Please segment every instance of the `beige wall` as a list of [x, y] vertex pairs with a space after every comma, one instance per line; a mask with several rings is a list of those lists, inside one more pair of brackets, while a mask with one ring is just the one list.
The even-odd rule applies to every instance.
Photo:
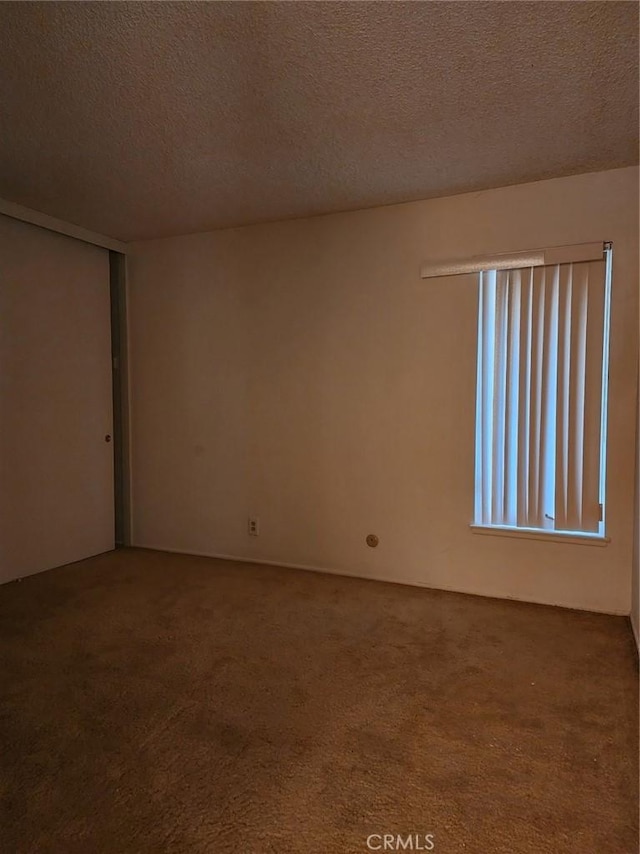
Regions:
[[[629, 168], [396, 206], [134, 244], [129, 262], [132, 411], [133, 542], [138, 545], [286, 563], [481, 594], [623, 613], [630, 610], [633, 522], [638, 293], [638, 169]], [[426, 260], [600, 240], [615, 241], [608, 514], [611, 544], [602, 547], [472, 534], [474, 407], [477, 296], [474, 277], [421, 281], [418, 268]], [[247, 536], [247, 515], [260, 515], [261, 535]], [[365, 536], [372, 531], [381, 538], [377, 550], [366, 548]]]

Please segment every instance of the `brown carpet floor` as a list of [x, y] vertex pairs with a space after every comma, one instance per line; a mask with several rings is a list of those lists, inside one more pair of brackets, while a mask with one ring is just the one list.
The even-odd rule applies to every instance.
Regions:
[[138, 550], [122, 550], [0, 587], [0, 797], [0, 850], [2, 854], [188, 852], [222, 854], [366, 854], [369, 834], [420, 835], [414, 844], [433, 834], [436, 854], [634, 854], [638, 848], [638, 662], [626, 619], [290, 570]]

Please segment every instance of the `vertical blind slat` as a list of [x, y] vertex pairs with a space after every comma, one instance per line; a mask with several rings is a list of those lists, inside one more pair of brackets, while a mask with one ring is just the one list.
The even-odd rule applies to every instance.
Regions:
[[541, 504], [540, 498], [541, 490], [541, 474], [540, 470], [543, 402], [542, 392], [543, 386], [543, 345], [545, 302], [545, 268], [534, 268], [532, 272], [533, 277], [532, 288], [532, 303], [533, 307], [532, 326], [532, 375], [529, 476], [530, 487], [529, 492], [529, 511], [527, 525], [534, 527], [542, 527]]
[[603, 391], [602, 385], [603, 373], [605, 314], [605, 289], [603, 285], [606, 273], [605, 262], [592, 262], [588, 266], [587, 301], [585, 380], [584, 435], [582, 530], [589, 532], [598, 532], [600, 523], [600, 474], [601, 452], [601, 422]]
[[483, 374], [483, 398], [482, 447], [483, 469], [483, 518], [486, 524], [491, 524], [492, 518], [491, 498], [493, 493], [493, 466], [492, 457], [494, 422], [493, 416], [494, 386], [494, 372], [493, 367], [495, 359], [496, 339], [496, 326], [495, 322], [496, 302], [496, 275], [494, 270], [483, 274], [484, 311], [483, 330], [484, 363]]
[[545, 297], [544, 315], [541, 323], [543, 352], [540, 396], [542, 410], [540, 444], [540, 453], [538, 464], [540, 485], [539, 489], [538, 518], [540, 527], [553, 529], [556, 509], [554, 503], [556, 468], [556, 450], [557, 419], [556, 400], [558, 356], [559, 292], [559, 272], [556, 267], [543, 269]]
[[532, 347], [533, 276], [533, 269], [521, 270], [520, 317], [520, 332], [519, 339], [521, 350], [519, 363], [520, 371], [519, 379], [518, 428], [517, 513], [516, 525], [527, 526], [529, 517], [530, 450], [531, 397]]
[[481, 271], [479, 275], [478, 294], [478, 326], [477, 330], [478, 354], [476, 369], [476, 438], [475, 477], [474, 518], [484, 524], [485, 520], [483, 505], [485, 487], [484, 486], [484, 464], [482, 442], [483, 411], [485, 395], [483, 376], [484, 348], [484, 316], [485, 312], [484, 275]]
[[570, 382], [571, 368], [571, 341], [572, 337], [571, 320], [571, 302], [572, 288], [571, 265], [561, 265], [559, 272], [560, 283], [558, 305], [558, 356], [556, 402], [557, 410], [556, 454], [555, 527], [562, 530], [567, 530], [568, 514], [569, 423], [572, 391]]
[[494, 428], [493, 433], [492, 458], [493, 467], [492, 480], [493, 494], [491, 504], [491, 514], [494, 524], [504, 524], [503, 512], [505, 483], [504, 461], [505, 436], [506, 360], [507, 349], [505, 345], [507, 338], [506, 332], [507, 322], [507, 272], [497, 270], [496, 279], [496, 343], [493, 366], [494, 380], [493, 415]]
[[506, 397], [505, 475], [505, 490], [504, 513], [505, 524], [516, 525], [518, 514], [518, 477], [519, 433], [518, 426], [521, 344], [520, 340], [521, 296], [521, 270], [510, 270], [508, 276], [508, 329]]
[[501, 499], [500, 516], [503, 524], [509, 524], [508, 504], [509, 500], [509, 468], [510, 446], [510, 409], [511, 389], [510, 384], [512, 349], [511, 345], [512, 333], [513, 287], [511, 271], [507, 270], [504, 275], [504, 304], [505, 308], [504, 327], [505, 340], [506, 344], [504, 348], [504, 424], [502, 454], [503, 489]]
[[566, 528], [570, 530], [580, 530], [582, 525], [584, 440], [585, 373], [586, 357], [587, 317], [586, 310], [588, 271], [586, 263], [570, 265], [571, 285], [570, 292], [571, 330], [570, 357], [568, 433], [567, 485], [566, 483], [567, 503]]

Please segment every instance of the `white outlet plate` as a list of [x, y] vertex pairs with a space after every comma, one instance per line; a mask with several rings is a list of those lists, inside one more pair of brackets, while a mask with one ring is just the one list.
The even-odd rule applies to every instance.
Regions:
[[260, 531], [259, 517], [255, 516], [248, 516], [248, 534], [252, 536], [258, 536]]

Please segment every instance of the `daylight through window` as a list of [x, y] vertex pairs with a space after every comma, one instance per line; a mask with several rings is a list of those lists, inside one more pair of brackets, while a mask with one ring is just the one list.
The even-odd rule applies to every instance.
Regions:
[[609, 307], [611, 284], [611, 246], [606, 243], [602, 259], [504, 270], [486, 270], [479, 273], [475, 502], [475, 525], [514, 528], [604, 536]]

